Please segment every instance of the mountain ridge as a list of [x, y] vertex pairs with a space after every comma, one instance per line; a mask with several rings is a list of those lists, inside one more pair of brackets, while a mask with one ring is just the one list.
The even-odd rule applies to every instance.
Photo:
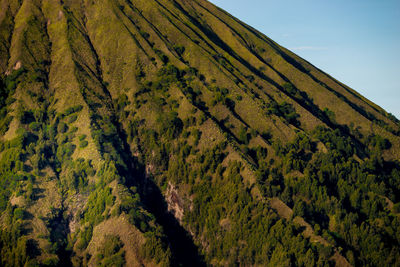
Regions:
[[[400, 125], [397, 119], [356, 92], [216, 6], [204, 0], [131, 0], [73, 1], [30, 0], [18, 1], [0, 0], [0, 86], [1, 90], [0, 161], [1, 263], [6, 266], [37, 265], [195, 266], [216, 265], [332, 265], [345, 266], [398, 264], [399, 234]], [[292, 210], [287, 217], [279, 208]]]

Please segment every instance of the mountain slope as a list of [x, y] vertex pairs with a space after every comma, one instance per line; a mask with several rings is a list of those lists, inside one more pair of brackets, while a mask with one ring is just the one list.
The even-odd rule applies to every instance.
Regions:
[[131, 266], [278, 265], [397, 265], [400, 251], [400, 123], [394, 116], [257, 31], [204, 0], [102, 0], [98, 1], [0, 0], [0, 115], [0, 208], [1, 237], [0, 244], [2, 265], [126, 265]]

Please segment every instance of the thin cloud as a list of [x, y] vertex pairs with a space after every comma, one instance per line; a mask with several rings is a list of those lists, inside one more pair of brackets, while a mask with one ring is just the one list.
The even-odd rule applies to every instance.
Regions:
[[290, 48], [290, 50], [299, 51], [320, 51], [329, 49], [327, 47], [313, 46], [298, 46], [300, 47], [296, 47]]

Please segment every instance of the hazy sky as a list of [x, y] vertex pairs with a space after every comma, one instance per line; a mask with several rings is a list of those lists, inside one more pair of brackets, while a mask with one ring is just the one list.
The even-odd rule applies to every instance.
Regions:
[[362, 94], [400, 119], [400, 0], [258, 0], [210, 0], [215, 4], [262, 32], [281, 45], [291, 50], [307, 60], [311, 63]]

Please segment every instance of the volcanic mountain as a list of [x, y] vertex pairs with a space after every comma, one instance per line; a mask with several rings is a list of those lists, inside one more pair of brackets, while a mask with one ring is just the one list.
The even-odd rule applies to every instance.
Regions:
[[394, 116], [274, 41], [205, 0], [0, 0], [0, 266], [345, 266], [400, 266], [400, 123]]

